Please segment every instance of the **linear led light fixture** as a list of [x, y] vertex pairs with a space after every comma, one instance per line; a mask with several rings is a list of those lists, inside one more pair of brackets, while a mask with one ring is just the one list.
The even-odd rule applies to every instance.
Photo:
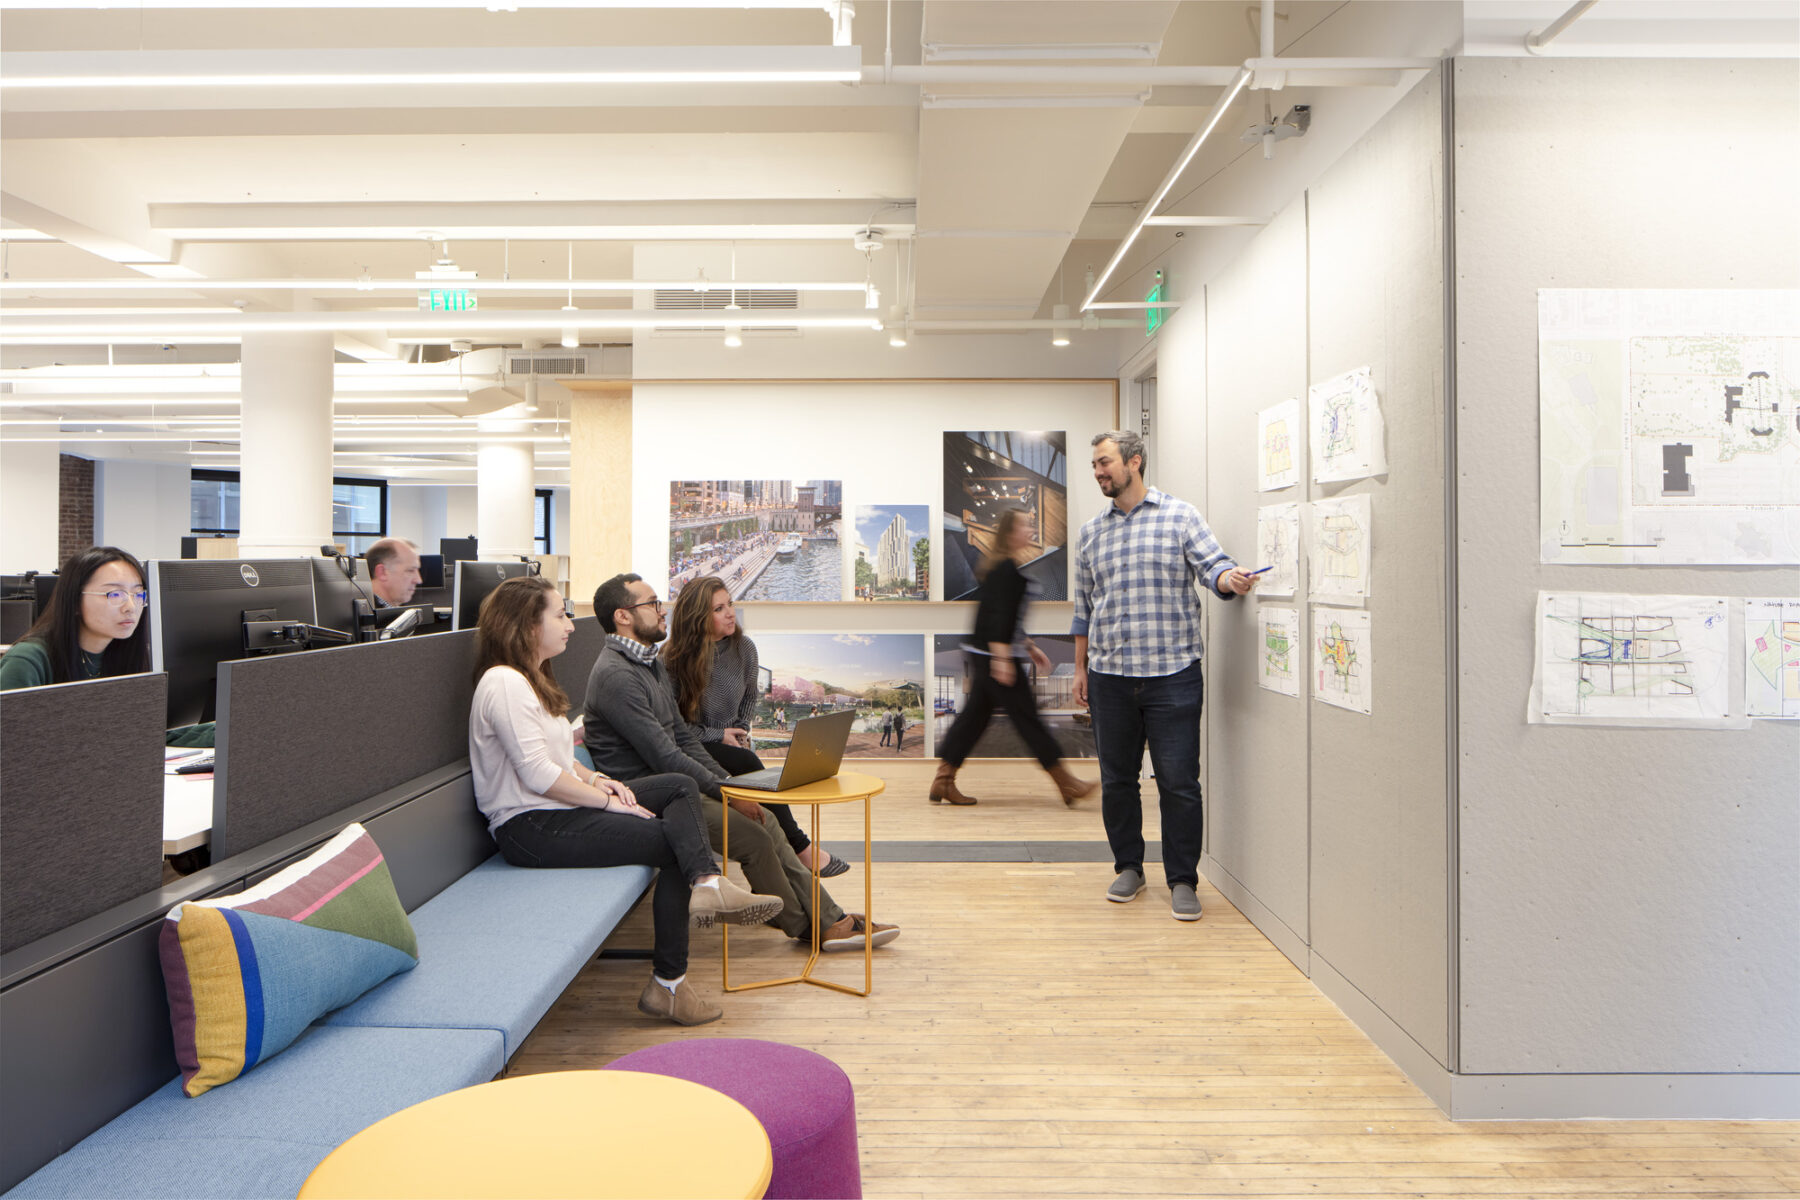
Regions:
[[1083, 311], [1088, 310], [1099, 297], [1107, 282], [1146, 225], [1147, 219], [1154, 214], [1205, 142], [1223, 118], [1227, 110], [1250, 81], [1251, 71], [1245, 68], [1239, 70], [1231, 85], [1219, 96], [1203, 126], [1189, 143], [1119, 245], [1082, 304]]
[[[493, 12], [514, 12], [520, 10], [667, 8], [671, 9], [716, 9], [819, 10], [824, 7], [821, 0], [381, 0], [380, 9], [469, 9]], [[367, 9], [372, 6], [365, 0], [135, 0], [127, 5], [118, 0], [0, 0], [0, 10], [97, 10], [127, 8], [132, 11], [197, 10]]]
[[854, 46], [610, 46], [606, 47], [452, 48], [342, 48], [294, 50], [168, 51], [0, 51], [0, 90], [339, 87], [672, 84], [859, 82], [862, 76], [861, 49]]
[[[65, 292], [151, 291], [156, 292], [236, 291], [287, 291], [415, 294], [430, 284], [431, 280], [407, 279], [358, 280], [354, 279], [212, 279], [168, 280], [135, 276], [128, 279], [12, 280], [0, 281], [0, 295]], [[476, 293], [561, 294], [572, 291], [579, 294], [626, 294], [638, 291], [669, 290], [693, 290], [695, 281], [518, 279], [498, 280], [475, 279], [457, 282], [459, 288]], [[731, 285], [738, 290], [791, 290], [803, 292], [863, 292], [864, 284], [855, 281], [759, 282], [742, 281]], [[27, 311], [10, 305], [6, 311]]]
[[[241, 374], [241, 362], [235, 361], [203, 363], [179, 363], [153, 362], [104, 366], [97, 364], [60, 364], [21, 368], [0, 368], [0, 381], [89, 379], [148, 381], [171, 379], [211, 381], [222, 380], [234, 389]], [[367, 363], [343, 362], [335, 364], [334, 375], [338, 381], [352, 380], [360, 387], [383, 387], [392, 384], [420, 383], [435, 387], [453, 379], [460, 383], [471, 381], [496, 382], [502, 377], [497, 373], [469, 373], [453, 361], [431, 364]]]
[[[430, 445], [544, 444], [559, 445], [565, 442], [561, 436], [474, 434], [466, 436], [412, 436], [397, 438], [366, 436], [338, 436], [334, 434], [334, 442], [340, 444], [380, 444], [391, 447]], [[231, 443], [239, 439], [230, 435], [186, 433], [94, 434], [70, 433], [36, 433], [11, 437], [6, 440], [18, 442], [99, 442], [182, 443], [196, 441]]]
[[[134, 397], [65, 397], [54, 394], [29, 394], [13, 392], [0, 399], [0, 409], [75, 408], [147, 408], [164, 407], [237, 409], [241, 404], [240, 398]], [[408, 403], [463, 404], [468, 402], [466, 397], [427, 399], [412, 396], [354, 397], [334, 396], [335, 405], [387, 405]]]
[[[10, 319], [0, 331], [0, 344], [28, 344], [54, 338], [76, 337], [99, 341], [144, 337], [170, 342], [270, 332], [404, 332], [440, 336], [460, 336], [504, 332], [532, 332], [548, 335], [551, 331], [662, 328], [716, 328], [720, 323], [716, 312], [688, 313], [594, 309], [574, 311], [507, 311], [479, 313], [436, 313], [411, 311], [312, 313], [251, 313], [228, 316], [172, 316], [151, 320], [133, 317], [105, 317], [86, 320], [21, 317]], [[736, 323], [745, 328], [834, 328], [879, 329], [879, 316], [870, 314], [835, 316], [747, 310]]]

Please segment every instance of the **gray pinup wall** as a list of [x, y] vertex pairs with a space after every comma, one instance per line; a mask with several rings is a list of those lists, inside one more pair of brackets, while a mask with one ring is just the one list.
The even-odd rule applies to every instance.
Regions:
[[[1470, 59], [1455, 62], [1455, 197], [1459, 611], [1461, 1071], [1473, 1074], [1733, 1074], [1712, 1095], [1746, 1095], [1747, 1077], [1800, 1070], [1800, 722], [1759, 722], [1749, 731], [1711, 732], [1526, 725], [1538, 589], [1743, 596], [1797, 594], [1796, 568], [1580, 566], [1539, 564], [1536, 292], [1540, 287], [1789, 289], [1800, 283], [1800, 228], [1792, 206], [1800, 188], [1800, 98], [1792, 61]], [[1688, 1111], [1723, 1116], [1733, 1107], [1699, 1094]], [[1800, 1094], [1790, 1076], [1785, 1091], [1790, 1112]]]

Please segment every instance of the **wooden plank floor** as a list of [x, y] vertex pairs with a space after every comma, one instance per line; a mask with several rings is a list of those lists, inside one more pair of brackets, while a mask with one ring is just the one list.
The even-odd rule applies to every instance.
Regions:
[[[513, 1073], [596, 1067], [635, 1049], [680, 1037], [757, 1036], [811, 1048], [841, 1064], [856, 1086], [865, 1195], [870, 1197], [1217, 1196], [1800, 1196], [1800, 1123], [1710, 1122], [1451, 1123], [1244, 918], [1203, 882], [1204, 921], [1173, 922], [1157, 870], [1145, 896], [1127, 907], [1102, 901], [1111, 863], [884, 862], [876, 849], [876, 916], [903, 924], [902, 939], [877, 954], [874, 996], [865, 999], [799, 986], [725, 996], [723, 1021], [688, 1031], [645, 1019], [634, 1010], [648, 963], [604, 958], [586, 969], [512, 1061]], [[893, 840], [1100, 840], [1097, 806], [1072, 813], [1045, 792], [1038, 772], [1000, 768], [978, 775], [982, 805], [951, 811], [923, 802], [923, 774], [896, 775], [876, 820], [877, 838]], [[771, 929], [733, 934], [734, 978], [794, 971], [801, 956]], [[710, 994], [719, 995], [718, 934], [695, 934], [691, 978]], [[649, 945], [647, 904], [617, 931], [610, 946]], [[860, 901], [863, 874], [858, 866], [831, 886], [847, 908]], [[846, 955], [830, 960], [831, 977], [860, 984], [862, 959]], [[827, 838], [860, 838], [860, 814], [836, 813]]]

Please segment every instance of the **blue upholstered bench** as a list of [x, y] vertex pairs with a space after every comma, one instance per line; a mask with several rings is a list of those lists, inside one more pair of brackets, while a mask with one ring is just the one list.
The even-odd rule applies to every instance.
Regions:
[[420, 963], [319, 1021], [291, 1046], [231, 1083], [190, 1100], [175, 1079], [18, 1184], [6, 1197], [292, 1197], [318, 1162], [340, 1143], [375, 1121], [424, 1099], [493, 1078], [647, 887], [655, 872], [646, 866], [579, 870], [530, 870], [509, 866], [495, 855], [409, 914], [419, 942]]

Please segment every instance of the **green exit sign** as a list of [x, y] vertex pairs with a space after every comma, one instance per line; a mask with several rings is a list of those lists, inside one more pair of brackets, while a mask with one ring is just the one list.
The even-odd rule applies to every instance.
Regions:
[[449, 312], [466, 312], [475, 311], [477, 307], [477, 299], [474, 293], [465, 289], [431, 289], [420, 294], [420, 309], [426, 311]]
[[[1156, 307], [1146, 309], [1145, 321], [1147, 337], [1155, 333], [1163, 322], [1165, 310]], [[1160, 270], [1157, 274], [1157, 281], [1145, 296], [1145, 303], [1153, 305], [1161, 303], [1164, 295], [1163, 283]]]

